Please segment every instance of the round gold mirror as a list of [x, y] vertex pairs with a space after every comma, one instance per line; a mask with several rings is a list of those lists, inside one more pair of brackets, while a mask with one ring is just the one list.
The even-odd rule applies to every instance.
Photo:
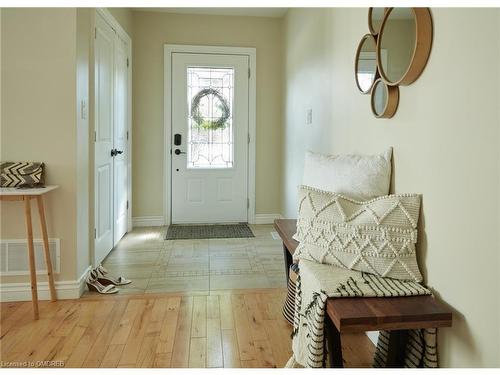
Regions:
[[378, 67], [381, 78], [389, 85], [408, 85], [415, 81], [424, 69], [429, 56], [432, 40], [432, 20], [428, 8], [389, 8], [386, 12], [379, 33], [377, 47], [377, 53]]
[[368, 18], [368, 26], [370, 31], [372, 35], [376, 35], [379, 33], [384, 17], [386, 9], [386, 8], [371, 7], [370, 9], [369, 7]]
[[376, 40], [370, 33], [363, 36], [360, 42], [356, 53], [355, 64], [355, 76], [358, 89], [364, 94], [369, 93], [375, 81], [378, 77], [376, 55]]
[[373, 114], [378, 118], [391, 118], [396, 112], [399, 100], [399, 88], [396, 86], [389, 86], [382, 81], [381, 79], [377, 79], [374, 84], [371, 93], [371, 105]]

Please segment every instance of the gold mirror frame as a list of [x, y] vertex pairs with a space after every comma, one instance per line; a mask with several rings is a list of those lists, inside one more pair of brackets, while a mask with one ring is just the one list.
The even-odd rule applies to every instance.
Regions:
[[429, 8], [411, 8], [414, 14], [415, 22], [415, 39], [414, 48], [410, 62], [406, 71], [400, 79], [396, 81], [390, 81], [383, 69], [381, 62], [381, 47], [384, 30], [391, 13], [394, 8], [388, 8], [385, 13], [384, 17], [377, 40], [377, 65], [380, 76], [385, 83], [390, 86], [394, 86], [398, 85], [405, 86], [414, 82], [422, 73], [427, 63], [431, 51], [433, 35], [433, 27], [431, 14]]
[[[377, 55], [376, 51], [377, 49], [377, 39], [371, 34], [365, 34], [360, 41], [356, 52], [355, 61], [355, 81], [357, 86], [359, 90], [362, 94], [369, 94], [374, 85], [375, 81], [380, 77], [379, 72], [378, 65], [378, 61], [376, 63], [374, 78], [372, 83], [368, 89], [364, 91], [361, 87], [358, 80], [358, 76], [359, 58], [360, 54], [362, 51], [362, 47], [368, 38], [372, 38], [375, 46], [375, 54]], [[379, 59], [376, 56], [377, 61]]]
[[[377, 36], [379, 33], [381, 29], [381, 27], [380, 25], [379, 30], [375, 30], [375, 29], [373, 26], [372, 19], [373, 7], [370, 7], [368, 13], [368, 27], [370, 32], [373, 36]], [[385, 8], [384, 11], [384, 19], [386, 13], [388, 8]]]
[[[373, 83], [371, 93], [371, 106], [372, 112], [376, 118], [389, 118], [393, 117], [396, 112], [399, 102], [399, 86], [390, 86], [385, 83], [380, 77]], [[383, 85], [385, 89], [387, 94], [386, 100], [383, 111], [381, 113], [377, 113], [375, 109], [375, 94], [376, 88], [378, 84]]]
[[[370, 90], [371, 94], [371, 109], [376, 118], [389, 118], [393, 117], [397, 110], [399, 102], [399, 85], [404, 86], [411, 84], [421, 75], [429, 59], [433, 38], [433, 23], [431, 13], [429, 8], [410, 8], [413, 12], [415, 23], [415, 41], [410, 62], [404, 74], [396, 81], [390, 81], [384, 71], [382, 65], [382, 41], [384, 31], [391, 13], [394, 8], [384, 8], [384, 16], [379, 31], [373, 29], [372, 18], [373, 7], [368, 9], [368, 28], [370, 33], [363, 36], [357, 48], [355, 62], [355, 78], [356, 84], [361, 93], [365, 94], [369, 92], [362, 91], [357, 78], [358, 61], [362, 46], [369, 35], [376, 40], [376, 56], [377, 70]], [[375, 98], [375, 89], [378, 84], [382, 84], [387, 93], [387, 100], [382, 113], [376, 113], [374, 104]]]

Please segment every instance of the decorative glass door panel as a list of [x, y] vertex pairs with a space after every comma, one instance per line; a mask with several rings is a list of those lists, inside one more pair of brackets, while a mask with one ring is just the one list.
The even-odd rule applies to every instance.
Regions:
[[189, 109], [188, 128], [187, 168], [233, 168], [233, 155], [234, 149], [232, 111], [233, 106], [234, 68], [187, 67], [188, 85], [188, 105]]

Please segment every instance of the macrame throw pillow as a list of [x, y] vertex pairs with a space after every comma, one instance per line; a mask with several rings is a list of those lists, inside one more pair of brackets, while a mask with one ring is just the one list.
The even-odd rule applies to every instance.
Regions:
[[313, 261], [396, 279], [422, 281], [422, 277], [417, 264], [415, 246], [417, 239], [417, 228], [420, 206], [420, 194], [400, 194], [383, 196], [363, 202], [357, 201], [340, 194], [318, 190], [310, 187], [302, 186], [299, 189], [299, 204], [297, 226], [297, 233], [293, 236], [299, 243], [293, 258]]

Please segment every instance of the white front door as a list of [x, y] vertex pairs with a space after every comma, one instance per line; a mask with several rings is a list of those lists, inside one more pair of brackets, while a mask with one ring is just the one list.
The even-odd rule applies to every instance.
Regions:
[[110, 153], [113, 148], [113, 120], [114, 80], [114, 43], [115, 33], [99, 14], [96, 14], [96, 25], [94, 53], [95, 57], [95, 182], [94, 192], [95, 202], [95, 232], [94, 259], [95, 265], [99, 264], [113, 247], [113, 158]]
[[248, 142], [249, 56], [243, 55], [172, 53], [172, 97], [171, 171], [172, 181], [171, 207], [172, 223], [211, 223], [246, 222], [248, 209]]

